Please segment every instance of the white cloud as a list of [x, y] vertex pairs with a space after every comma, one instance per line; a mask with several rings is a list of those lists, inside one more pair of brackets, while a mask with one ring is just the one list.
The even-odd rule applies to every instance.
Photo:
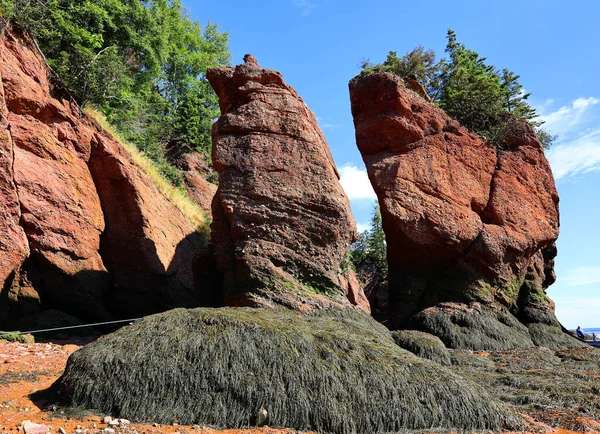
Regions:
[[358, 223], [357, 221], [357, 229], [359, 233], [370, 230], [371, 229], [371, 225], [368, 223]]
[[544, 128], [555, 134], [565, 135], [582, 123], [585, 119], [584, 114], [593, 106], [600, 103], [600, 99], [594, 97], [582, 98], [575, 99], [570, 105], [564, 105], [554, 112], [544, 113], [547, 108], [552, 104], [553, 100], [547, 100], [545, 104], [538, 108], [541, 114], [540, 117], [545, 123]]
[[583, 134], [571, 141], [560, 143], [553, 146], [546, 153], [547, 157], [553, 170], [554, 175], [557, 180], [577, 175], [600, 170], [600, 129], [596, 129]]
[[600, 283], [600, 266], [593, 266], [591, 267], [579, 267], [569, 270], [569, 272], [563, 276], [560, 276], [556, 284], [556, 288], [570, 288]]
[[366, 170], [360, 169], [356, 166], [348, 163], [341, 167], [339, 171], [340, 173], [340, 182], [350, 200], [356, 200], [367, 199], [369, 200], [378, 199], [370, 183]]
[[294, 6], [299, 9], [301, 10], [301, 16], [308, 16], [316, 6], [314, 3], [308, 0], [294, 0]]

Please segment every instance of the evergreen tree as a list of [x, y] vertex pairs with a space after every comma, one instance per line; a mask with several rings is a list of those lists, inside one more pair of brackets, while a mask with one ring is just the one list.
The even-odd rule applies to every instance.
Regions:
[[503, 136], [509, 128], [505, 114], [511, 114], [515, 118], [529, 123], [535, 130], [543, 146], [548, 148], [556, 138], [541, 128], [543, 123], [534, 109], [527, 101], [531, 94], [525, 93], [517, 75], [508, 69], [499, 71], [492, 65], [488, 65], [485, 58], [458, 41], [454, 30], [448, 29], [446, 52], [449, 58], [436, 62], [435, 53], [420, 46], [400, 58], [391, 50], [382, 65], [374, 65], [363, 61], [362, 68], [364, 72], [380, 71], [391, 72], [402, 77], [413, 76], [423, 85], [434, 102], [441, 107], [451, 116], [475, 132], [487, 138], [496, 146], [501, 146]]
[[350, 252], [350, 259], [356, 268], [360, 268], [366, 266], [375, 266], [378, 271], [383, 274], [387, 274], [388, 269], [387, 262], [387, 250], [384, 231], [383, 231], [381, 214], [379, 205], [375, 205], [371, 221], [371, 227], [369, 230], [359, 234], [359, 238], [352, 246]]

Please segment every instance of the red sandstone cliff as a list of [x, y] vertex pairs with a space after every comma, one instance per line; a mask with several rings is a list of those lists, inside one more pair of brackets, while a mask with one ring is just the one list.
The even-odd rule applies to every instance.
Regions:
[[344, 291], [357, 304], [368, 307], [355, 278], [345, 278], [341, 265], [350, 245], [356, 239], [356, 227], [347, 198], [339, 182], [339, 176], [326, 142], [314, 116], [291, 86], [285, 84], [279, 72], [260, 68], [254, 58], [248, 57], [246, 63], [233, 68], [225, 67], [208, 70], [207, 77], [219, 97], [222, 115], [213, 127], [213, 164], [219, 175], [219, 187], [213, 203], [212, 243], [215, 247], [217, 264], [224, 277], [225, 300], [232, 304], [270, 305], [279, 304], [300, 309], [329, 302], [328, 298], [345, 304]]
[[10, 22], [0, 36], [0, 288], [0, 320], [5, 322], [51, 308], [90, 320], [104, 320], [114, 316], [147, 314], [171, 307], [197, 305], [192, 259], [204, 242], [195, 225], [179, 209], [163, 196], [117, 141], [98, 124], [83, 113], [48, 67], [43, 56], [27, 33]]
[[497, 150], [482, 138], [470, 132], [421, 96], [409, 90], [401, 78], [387, 73], [362, 74], [350, 82], [350, 95], [358, 145], [380, 204], [388, 251], [391, 321], [395, 327], [414, 327], [440, 335], [448, 346], [469, 347], [476, 349], [526, 347], [534, 344], [552, 346], [574, 343], [563, 335], [553, 313], [553, 305], [545, 294], [545, 288], [554, 281], [552, 268], [559, 223], [558, 198], [551, 170], [540, 143], [529, 126], [512, 121], [501, 149]]

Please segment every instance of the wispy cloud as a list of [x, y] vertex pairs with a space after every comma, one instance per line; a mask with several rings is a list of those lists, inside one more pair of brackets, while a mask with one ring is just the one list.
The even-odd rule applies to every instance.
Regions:
[[577, 99], [553, 112], [544, 113], [552, 103], [552, 100], [547, 100], [544, 106], [539, 107], [541, 114], [541, 118], [545, 123], [544, 128], [556, 134], [566, 135], [582, 124], [585, 120], [586, 112], [595, 105], [600, 103], [600, 99], [593, 97], [582, 98]]
[[327, 117], [324, 117], [316, 116], [317, 122], [318, 122], [321, 129], [330, 129], [337, 128], [341, 125], [335, 124], [333, 124], [327, 121]]
[[600, 170], [600, 128], [583, 134], [579, 137], [571, 141], [564, 143], [560, 143], [554, 146], [547, 151], [547, 157], [552, 167], [555, 178], [558, 180], [594, 171]]
[[549, 99], [535, 108], [541, 113], [540, 119], [546, 122], [542, 127], [553, 134], [558, 134], [559, 140], [547, 153], [556, 180], [562, 180], [593, 171], [600, 170], [600, 129], [595, 124], [593, 128], [586, 128], [595, 123], [600, 105], [600, 98], [592, 97], [581, 97], [553, 111], [549, 110], [555, 101]]
[[[559, 279], [556, 284], [556, 288], [570, 288], [594, 284], [600, 283], [600, 266], [593, 266], [589, 267], [579, 267], [569, 270], [569, 272], [559, 277]], [[598, 300], [600, 300], [599, 296]]]
[[372, 200], [377, 198], [369, 180], [367, 173], [365, 169], [361, 169], [352, 164], [346, 164], [339, 169], [340, 175], [340, 182], [350, 200]]
[[308, 0], [294, 0], [294, 6], [300, 10], [301, 12], [301, 16], [307, 16], [318, 6], [312, 2]]

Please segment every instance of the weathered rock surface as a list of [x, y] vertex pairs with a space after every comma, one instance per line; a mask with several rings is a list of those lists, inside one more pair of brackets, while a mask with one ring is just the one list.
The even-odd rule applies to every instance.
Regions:
[[[551, 170], [533, 130], [526, 125], [511, 121], [501, 149], [497, 150], [484, 140], [452, 120], [441, 110], [407, 88], [401, 78], [386, 72], [357, 76], [350, 83], [350, 94], [358, 145], [380, 204], [388, 251], [391, 321], [394, 327], [411, 326], [440, 336], [446, 345], [501, 349], [537, 345], [551, 346], [577, 344], [564, 336], [553, 313], [553, 305], [545, 294], [545, 288], [554, 281], [553, 262], [559, 223], [558, 198]], [[478, 312], [471, 331], [479, 338], [459, 336], [465, 311]], [[508, 321], [506, 315], [520, 320]]]
[[230, 304], [271, 305], [275, 303], [301, 309], [312, 305], [330, 302], [331, 297], [343, 301], [347, 283], [340, 265], [356, 236], [356, 228], [347, 198], [339, 182], [339, 176], [324, 137], [314, 116], [294, 90], [285, 83], [278, 72], [260, 68], [254, 58], [247, 57], [248, 62], [235, 68], [225, 67], [208, 70], [207, 77], [219, 97], [222, 115], [213, 127], [213, 165], [219, 174], [219, 187], [213, 203], [212, 243], [215, 247], [217, 264], [224, 277], [225, 299]]
[[0, 279], [0, 321], [14, 320], [42, 309], [54, 308], [87, 320], [109, 319], [115, 315], [157, 312], [167, 307], [196, 304], [191, 260], [196, 250], [203, 244], [195, 226], [163, 196], [114, 139], [93, 120], [83, 113], [46, 64], [45, 59], [27, 33], [16, 25], [10, 23], [0, 36]]
[[207, 215], [212, 216], [212, 201], [217, 190], [217, 185], [207, 179], [217, 174], [206, 162], [198, 152], [182, 152], [181, 148], [175, 142], [168, 150], [167, 157], [179, 170], [183, 174], [184, 180], [184, 188], [189, 198], [200, 206]]
[[99, 131], [92, 140], [92, 152], [89, 165], [102, 205], [106, 227], [102, 235], [102, 256], [112, 279], [112, 292], [113, 310], [122, 316], [127, 314], [146, 315], [177, 306], [193, 306], [198, 305], [194, 279], [194, 258], [205, 243], [205, 237], [179, 209], [162, 195], [155, 185], [138, 166], [134, 165], [119, 143]]

